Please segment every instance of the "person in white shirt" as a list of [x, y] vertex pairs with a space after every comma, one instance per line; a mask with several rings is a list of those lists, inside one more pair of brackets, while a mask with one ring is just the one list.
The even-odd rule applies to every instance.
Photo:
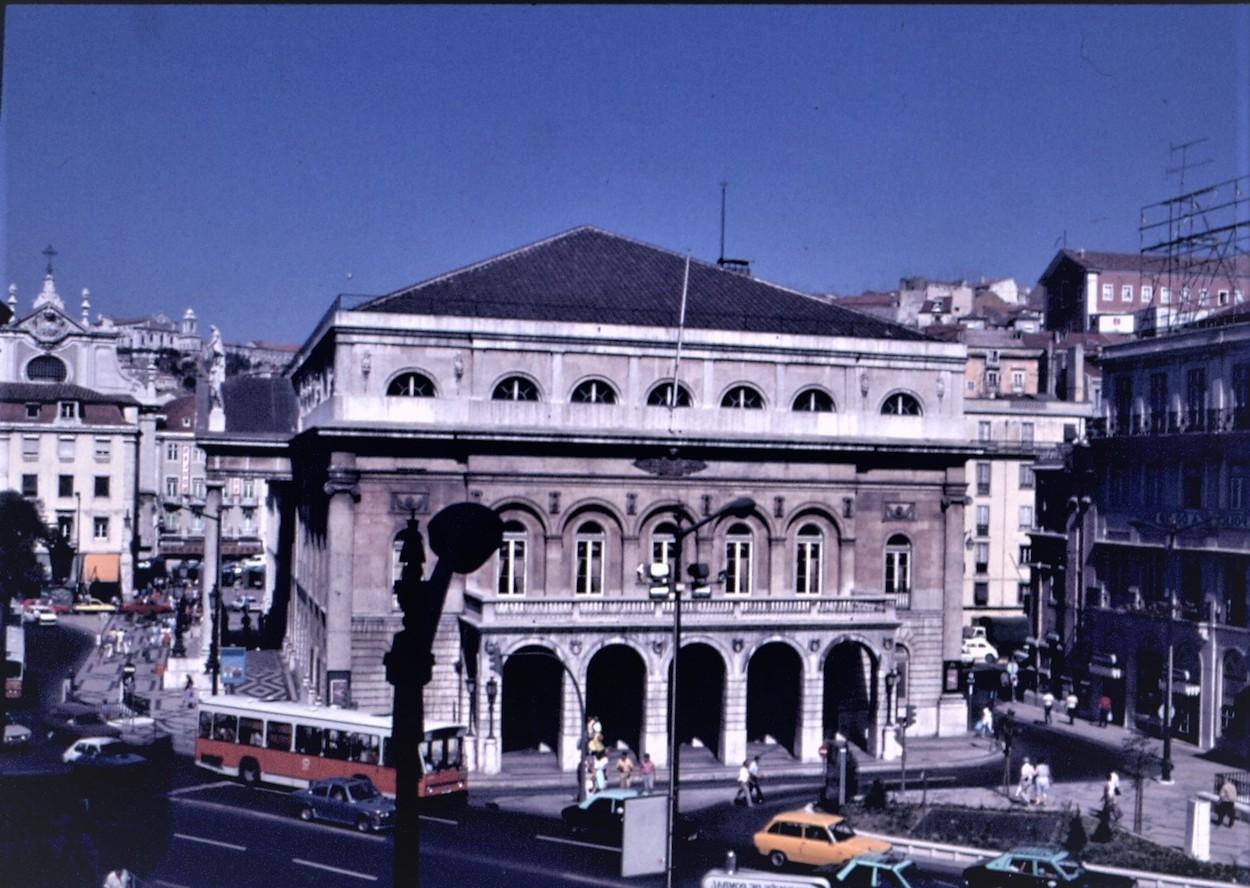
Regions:
[[739, 799], [743, 799], [746, 806], [751, 806], [753, 802], [750, 786], [751, 782], [751, 776], [748, 761], [744, 760], [739, 770], [737, 778], [738, 788], [734, 801], [736, 805]]
[[1055, 697], [1049, 690], [1042, 696], [1042, 701], [1044, 713], [1044, 724], [1048, 725], [1052, 723], [1052, 712], [1055, 702]]
[[1027, 755], [1024, 759], [1020, 769], [1019, 783], [1015, 792], [1015, 797], [1023, 800], [1027, 803], [1032, 803], [1033, 785], [1035, 773], [1035, 768]]

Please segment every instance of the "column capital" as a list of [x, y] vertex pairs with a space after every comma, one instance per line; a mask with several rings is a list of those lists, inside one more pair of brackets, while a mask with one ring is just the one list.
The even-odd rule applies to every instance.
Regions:
[[335, 467], [331, 467], [328, 473], [326, 482], [322, 485], [326, 495], [332, 497], [337, 494], [344, 493], [349, 494], [354, 502], [359, 502], [361, 495], [361, 491], [359, 483], [360, 476], [359, 472]]

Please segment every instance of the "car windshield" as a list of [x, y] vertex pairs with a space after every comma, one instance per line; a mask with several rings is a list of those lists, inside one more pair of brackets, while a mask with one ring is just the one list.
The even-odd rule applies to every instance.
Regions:
[[370, 783], [363, 783], [353, 784], [348, 787], [350, 796], [353, 801], [361, 801], [375, 798], [380, 794], [376, 788]]
[[1055, 865], [1060, 874], [1065, 880], [1070, 881], [1077, 879], [1081, 873], [1081, 866], [1070, 861], [1055, 862]]

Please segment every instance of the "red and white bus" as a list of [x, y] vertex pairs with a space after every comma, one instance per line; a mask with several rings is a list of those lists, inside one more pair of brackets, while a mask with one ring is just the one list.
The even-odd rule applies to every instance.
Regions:
[[[283, 702], [270, 702], [246, 696], [200, 696], [199, 727], [193, 760], [199, 766], [254, 784], [261, 781], [301, 788], [313, 781], [335, 777], [366, 776], [384, 795], [396, 795], [394, 755], [391, 740], [391, 717], [366, 714], [360, 711]], [[417, 795], [423, 799], [467, 793], [468, 781], [463, 749], [464, 725], [427, 722], [418, 757], [422, 770]]]

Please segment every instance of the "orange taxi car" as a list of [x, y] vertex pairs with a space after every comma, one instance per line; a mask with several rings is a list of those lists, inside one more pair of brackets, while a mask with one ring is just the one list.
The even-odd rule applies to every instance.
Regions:
[[812, 810], [793, 810], [778, 813], [753, 836], [754, 848], [775, 867], [780, 868], [790, 862], [814, 865], [839, 864], [861, 854], [889, 852], [892, 846], [887, 842], [857, 835], [843, 817]]

